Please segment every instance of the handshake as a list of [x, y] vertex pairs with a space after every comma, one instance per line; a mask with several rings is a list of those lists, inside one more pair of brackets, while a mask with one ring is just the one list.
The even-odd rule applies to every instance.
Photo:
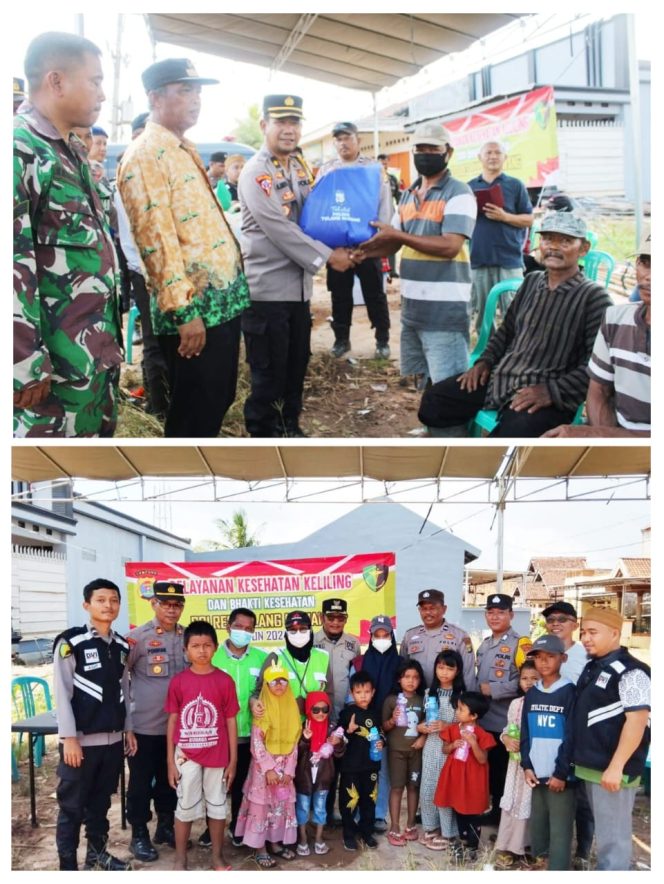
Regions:
[[402, 245], [400, 236], [401, 232], [390, 225], [379, 222], [371, 222], [372, 226], [377, 228], [377, 234], [370, 239], [352, 248], [342, 247], [335, 248], [331, 254], [327, 263], [329, 267], [340, 272], [344, 272], [356, 266], [367, 258], [386, 257], [395, 253]]

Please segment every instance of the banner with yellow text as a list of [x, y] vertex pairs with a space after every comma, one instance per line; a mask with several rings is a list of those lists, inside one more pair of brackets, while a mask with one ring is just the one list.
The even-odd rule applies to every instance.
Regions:
[[180, 623], [185, 626], [192, 620], [201, 619], [211, 623], [217, 631], [220, 642], [224, 640], [228, 615], [235, 607], [251, 609], [257, 616], [255, 643], [268, 647], [283, 644], [284, 619], [291, 610], [305, 610], [311, 617], [314, 631], [321, 627], [321, 604], [327, 598], [344, 598], [348, 606], [347, 632], [359, 636], [363, 644], [369, 641], [369, 622], [377, 614], [388, 614], [396, 627], [396, 580], [394, 553], [373, 553], [348, 556], [241, 562], [128, 562], [125, 567], [131, 627], [144, 623], [153, 616], [149, 601], [153, 596], [153, 582], [170, 580], [184, 585], [186, 604]]
[[476, 109], [467, 115], [443, 122], [450, 132], [455, 153], [449, 166], [453, 176], [463, 181], [467, 181], [480, 174], [481, 170], [478, 154], [483, 144], [490, 141], [500, 142], [508, 150], [504, 172], [521, 180], [526, 187], [540, 187], [556, 184], [559, 172], [559, 161], [554, 93], [553, 86], [539, 88], [486, 108]]

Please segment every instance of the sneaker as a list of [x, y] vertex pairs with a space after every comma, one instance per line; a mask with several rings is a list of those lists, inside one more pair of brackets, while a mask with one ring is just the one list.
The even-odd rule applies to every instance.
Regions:
[[344, 849], [350, 851], [357, 851], [358, 847], [357, 842], [354, 836], [344, 836], [343, 841]]
[[302, 844], [297, 843], [297, 852], [298, 856], [309, 856], [311, 852], [308, 843]]
[[88, 848], [85, 860], [84, 870], [124, 871], [128, 871], [132, 869], [131, 862], [121, 860], [114, 856], [104, 849], [98, 852]]
[[231, 835], [230, 838], [232, 846], [236, 848], [242, 847], [244, 843], [242, 836]]
[[211, 839], [208, 827], [199, 837], [198, 840], [198, 844], [200, 847], [209, 848], [211, 847]]
[[381, 834], [387, 832], [388, 828], [387, 822], [383, 819], [376, 819], [374, 825], [374, 832]]
[[373, 850], [378, 848], [378, 841], [371, 835], [363, 835], [361, 837], [364, 844], [367, 849]]
[[391, 351], [389, 346], [386, 342], [385, 344], [376, 344], [375, 357], [377, 359], [389, 359]]
[[325, 842], [315, 842], [314, 851], [316, 855], [324, 855], [329, 853], [330, 849]]
[[351, 349], [349, 340], [345, 340], [343, 341], [336, 341], [331, 349], [331, 353], [334, 357], [338, 358], [342, 356]]

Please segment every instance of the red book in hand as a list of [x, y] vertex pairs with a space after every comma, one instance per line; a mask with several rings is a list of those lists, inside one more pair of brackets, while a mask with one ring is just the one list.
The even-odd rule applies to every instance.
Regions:
[[474, 191], [478, 206], [478, 210], [483, 210], [487, 203], [489, 203], [500, 208], [504, 208], [504, 199], [502, 189], [499, 184], [494, 184], [488, 188], [477, 191]]

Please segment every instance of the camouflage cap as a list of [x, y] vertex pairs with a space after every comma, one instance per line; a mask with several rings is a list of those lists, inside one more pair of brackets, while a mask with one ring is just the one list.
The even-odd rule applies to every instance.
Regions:
[[555, 232], [576, 238], [587, 239], [587, 227], [586, 223], [583, 219], [573, 212], [565, 211], [547, 212], [542, 220], [539, 233]]

